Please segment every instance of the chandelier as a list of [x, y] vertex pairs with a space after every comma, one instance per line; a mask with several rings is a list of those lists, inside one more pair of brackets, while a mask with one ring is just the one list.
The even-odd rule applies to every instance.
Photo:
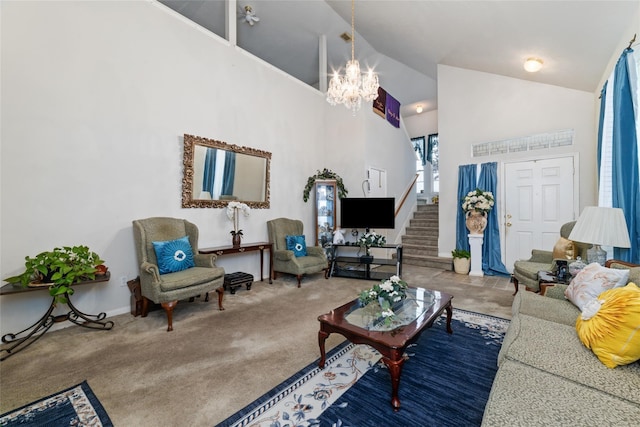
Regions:
[[332, 76], [327, 93], [327, 101], [333, 106], [340, 104], [344, 104], [346, 108], [351, 109], [354, 115], [361, 108], [362, 98], [366, 101], [372, 101], [377, 98], [379, 85], [378, 77], [371, 69], [363, 76], [360, 71], [360, 64], [355, 58], [355, 25], [354, 0], [352, 0], [351, 41], [351, 60], [347, 62], [344, 77], [337, 72]]

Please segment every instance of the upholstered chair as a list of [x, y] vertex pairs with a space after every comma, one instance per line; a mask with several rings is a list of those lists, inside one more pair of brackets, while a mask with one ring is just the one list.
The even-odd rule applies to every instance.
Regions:
[[306, 255], [297, 256], [292, 249], [288, 248], [287, 241], [287, 236], [304, 236], [303, 231], [303, 223], [299, 220], [284, 218], [278, 218], [267, 222], [269, 240], [273, 247], [273, 279], [275, 279], [277, 272], [292, 274], [296, 276], [299, 288], [301, 285], [301, 279], [304, 274], [312, 274], [325, 271], [325, 278], [328, 278], [328, 261], [325, 253], [322, 247], [318, 246], [306, 246]]
[[[562, 256], [558, 256], [554, 258], [554, 252], [550, 251], [534, 249], [532, 251], [532, 255], [529, 259], [515, 261], [513, 271], [512, 279], [517, 293], [519, 284], [524, 284], [529, 291], [538, 292], [540, 291], [538, 276], [538, 271], [554, 271], [555, 267], [555, 260], [560, 259], [567, 260], [568, 264], [572, 262], [579, 256], [586, 262], [587, 256], [587, 251], [592, 245], [576, 242], [572, 242], [574, 248], [573, 253], [574, 257]], [[571, 221], [563, 225], [560, 230], [560, 234], [561, 238], [567, 239], [577, 221]]]
[[204, 294], [208, 302], [208, 292], [215, 290], [218, 294], [218, 305], [220, 310], [224, 310], [222, 303], [223, 295], [224, 269], [215, 265], [216, 254], [198, 254], [198, 229], [196, 225], [184, 219], [161, 217], [133, 220], [134, 238], [139, 265], [141, 292], [143, 299], [141, 316], [146, 317], [149, 310], [149, 301], [161, 305], [167, 315], [168, 325], [167, 331], [173, 331], [172, 321], [173, 311], [179, 300], [188, 299], [192, 301], [194, 297]]

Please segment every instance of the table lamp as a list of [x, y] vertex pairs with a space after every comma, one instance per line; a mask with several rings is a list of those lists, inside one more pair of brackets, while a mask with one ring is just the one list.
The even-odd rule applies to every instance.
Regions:
[[568, 238], [570, 240], [594, 245], [587, 252], [587, 260], [589, 263], [596, 262], [604, 266], [606, 259], [606, 252], [600, 246], [608, 246], [624, 248], [630, 248], [630, 240], [625, 218], [622, 209], [618, 208], [598, 207], [593, 206], [585, 208], [577, 221]]

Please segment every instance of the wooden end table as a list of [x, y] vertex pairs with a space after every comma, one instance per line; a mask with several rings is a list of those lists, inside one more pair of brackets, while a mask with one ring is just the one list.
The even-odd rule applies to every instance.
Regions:
[[453, 296], [442, 292], [410, 287], [407, 291], [407, 296], [394, 311], [400, 324], [388, 327], [377, 322], [375, 318], [371, 316], [371, 310], [367, 311], [368, 307], [362, 307], [357, 299], [347, 303], [325, 314], [319, 316], [320, 328], [318, 335], [319, 346], [321, 355], [319, 367], [324, 368], [326, 355], [325, 350], [325, 340], [332, 333], [337, 333], [342, 335], [351, 342], [357, 344], [367, 344], [379, 351], [382, 355], [382, 360], [389, 369], [392, 386], [391, 404], [395, 412], [400, 409], [400, 401], [398, 397], [398, 392], [402, 368], [405, 361], [404, 354], [408, 346], [417, 340], [423, 331], [431, 326], [442, 313], [446, 310], [446, 331], [451, 334], [452, 302]]
[[272, 284], [273, 270], [273, 245], [268, 242], [258, 242], [256, 243], [243, 243], [239, 246], [231, 246], [233, 245], [205, 248], [199, 248], [198, 252], [202, 254], [214, 254], [218, 256], [233, 254], [240, 254], [253, 251], [260, 251], [260, 281], [263, 281], [263, 270], [264, 258], [263, 254], [265, 249], [269, 251], [269, 283]]

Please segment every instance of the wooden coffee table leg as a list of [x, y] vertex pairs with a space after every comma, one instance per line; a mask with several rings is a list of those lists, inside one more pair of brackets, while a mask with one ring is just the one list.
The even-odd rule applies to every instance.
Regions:
[[400, 409], [400, 401], [398, 397], [398, 393], [402, 368], [405, 360], [401, 353], [399, 359], [400, 360], [392, 360], [385, 357], [382, 358], [383, 361], [388, 368], [390, 372], [392, 388], [392, 395], [391, 404], [395, 412]]
[[318, 341], [321, 355], [319, 365], [320, 368], [323, 369], [325, 364], [325, 359], [326, 355], [325, 350], [325, 340], [329, 335], [330, 334], [325, 332], [321, 329], [318, 334]]
[[446, 323], [446, 329], [449, 334], [452, 334], [453, 332], [451, 327], [452, 311], [452, 306], [450, 302], [449, 303], [446, 307], [447, 318]]

